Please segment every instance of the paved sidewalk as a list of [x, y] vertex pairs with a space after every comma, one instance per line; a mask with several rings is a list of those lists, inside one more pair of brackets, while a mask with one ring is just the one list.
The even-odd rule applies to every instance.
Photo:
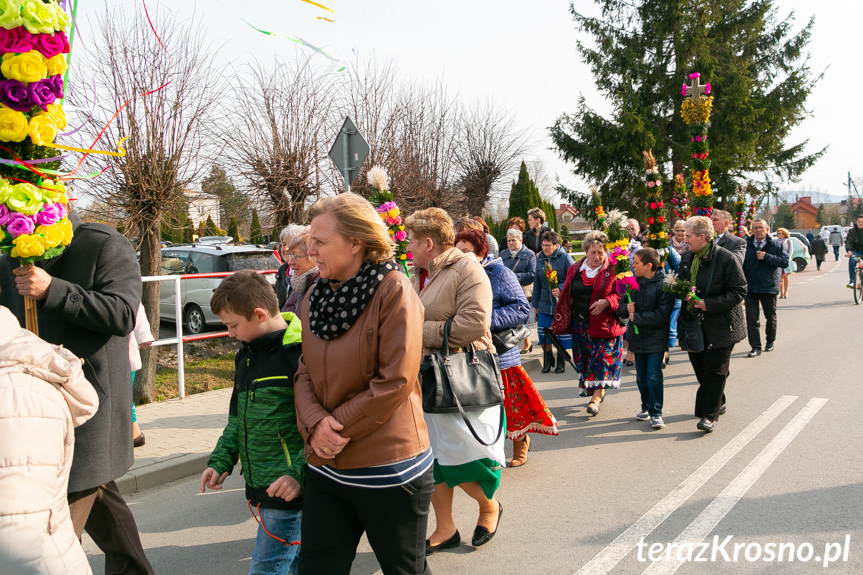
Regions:
[[[146, 437], [146, 445], [135, 449], [135, 462], [129, 471], [116, 482], [122, 493], [127, 494], [165, 484], [203, 471], [208, 457], [225, 427], [232, 388], [191, 395], [182, 400], [176, 399], [136, 407], [138, 423]], [[532, 352], [521, 356], [523, 364], [528, 372], [539, 371], [541, 354], [535, 334], [536, 328], [534, 323], [532, 338], [534, 344]]]

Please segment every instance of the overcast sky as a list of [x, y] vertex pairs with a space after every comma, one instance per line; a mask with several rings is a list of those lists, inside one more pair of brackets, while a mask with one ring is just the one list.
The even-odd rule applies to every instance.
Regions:
[[[173, 0], [161, 2], [183, 21], [196, 9], [210, 37], [222, 46], [223, 56], [240, 62], [253, 56], [267, 61], [274, 52], [292, 55], [297, 44], [256, 32], [237, 18], [239, 14], [255, 26], [274, 32], [297, 36], [349, 60], [374, 56], [381, 61], [391, 57], [403, 75], [428, 82], [442, 78], [449, 89], [469, 101], [491, 98], [515, 113], [519, 125], [534, 134], [533, 154], [567, 186], [582, 189], [587, 187], [553, 151], [547, 129], [561, 113], [575, 113], [578, 94], [584, 95], [591, 107], [600, 110], [608, 109], [587, 67], [579, 60], [575, 47], [577, 36], [566, 1], [551, 0], [436, 0], [432, 2], [410, 2], [390, 0], [322, 0], [318, 2], [337, 12], [333, 24], [316, 18], [330, 14], [299, 0], [188, 1]], [[863, 2], [776, 0], [781, 16], [795, 10], [799, 29], [812, 14], [817, 19], [809, 48], [813, 72], [827, 71], [810, 98], [808, 108], [813, 115], [794, 131], [787, 144], [809, 139], [811, 152], [829, 144], [828, 153], [795, 184], [788, 184], [785, 189], [847, 195], [844, 185], [849, 171], [854, 179], [863, 176], [859, 139], [863, 123], [857, 115], [862, 85], [860, 66], [859, 25], [863, 18]], [[84, 0], [79, 3], [78, 19], [84, 44], [76, 44], [74, 50], [92, 48], [89, 20], [105, 8], [100, 0]], [[110, 0], [111, 4], [136, 9], [142, 0]], [[592, 11], [593, 2], [578, 0], [575, 6], [582, 11]], [[151, 13], [161, 11], [157, 0], [146, 0]]]

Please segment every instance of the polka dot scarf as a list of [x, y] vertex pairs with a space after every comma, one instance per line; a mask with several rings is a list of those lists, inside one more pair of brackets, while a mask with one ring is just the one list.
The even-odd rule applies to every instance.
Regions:
[[331, 340], [347, 332], [362, 312], [379, 284], [389, 272], [400, 269], [392, 259], [379, 264], [365, 262], [356, 275], [336, 288], [331, 288], [327, 281], [318, 281], [310, 294], [309, 329], [317, 336], [326, 340]]

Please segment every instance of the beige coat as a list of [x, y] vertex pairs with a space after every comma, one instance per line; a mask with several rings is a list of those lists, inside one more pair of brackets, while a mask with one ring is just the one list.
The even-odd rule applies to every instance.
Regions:
[[494, 350], [490, 329], [493, 297], [490, 282], [484, 270], [474, 256], [465, 254], [453, 246], [430, 262], [427, 281], [423, 290], [419, 291], [420, 270], [415, 267], [411, 273], [411, 280], [425, 309], [425, 320], [423, 326], [423, 353], [427, 354], [439, 350], [443, 341], [444, 325], [447, 319], [454, 318], [450, 334], [450, 350], [465, 347], [473, 342], [476, 348]]
[[5, 575], [22, 574], [80, 574], [91, 573], [87, 558], [74, 533], [67, 502], [67, 489], [74, 448], [74, 429], [92, 417], [98, 406], [97, 392], [83, 375], [81, 361], [66, 349], [50, 344], [21, 328], [15, 316], [6, 307], [0, 307], [0, 438], [0, 573]]

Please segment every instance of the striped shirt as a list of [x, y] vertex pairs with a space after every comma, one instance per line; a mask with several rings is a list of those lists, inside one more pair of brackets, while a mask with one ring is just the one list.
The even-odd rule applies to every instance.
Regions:
[[431, 446], [425, 452], [415, 457], [401, 461], [373, 467], [354, 469], [337, 469], [327, 465], [319, 466], [309, 465], [309, 468], [341, 484], [353, 487], [381, 489], [404, 485], [419, 477], [432, 467], [434, 459]]

